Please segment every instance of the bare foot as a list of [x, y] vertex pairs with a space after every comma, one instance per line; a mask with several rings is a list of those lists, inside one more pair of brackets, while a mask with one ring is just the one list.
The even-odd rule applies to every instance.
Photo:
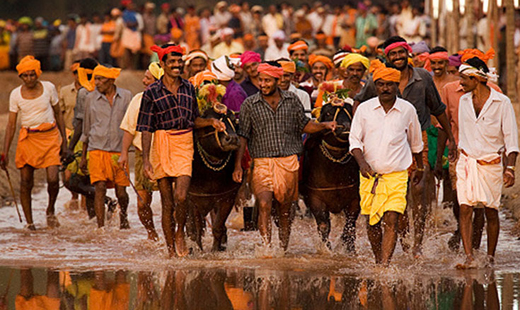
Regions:
[[65, 207], [66, 209], [74, 211], [79, 209], [79, 203], [78, 199], [73, 198], [66, 203], [65, 202]]
[[422, 259], [423, 257], [422, 251], [421, 247], [415, 247], [412, 252], [414, 257], [414, 259]]
[[32, 223], [33, 224], [28, 224], [24, 227], [32, 231], [35, 231], [36, 229], [35, 225]]
[[182, 231], [178, 231], [175, 235], [175, 248], [176, 252], [179, 257], [184, 257], [188, 255], [189, 254], [189, 250], [187, 247], [185, 239], [184, 232]]
[[148, 239], [155, 242], [159, 240], [159, 238], [157, 233], [154, 229], [153, 231], [148, 231]]
[[126, 215], [121, 215], [120, 218], [120, 229], [130, 229], [130, 226]]
[[50, 228], [56, 228], [60, 227], [60, 224], [58, 220], [54, 214], [50, 214], [52, 215], [47, 215], [47, 226]]
[[465, 270], [471, 269], [475, 269], [478, 267], [476, 262], [472, 257], [468, 257], [464, 263], [458, 264], [456, 265], [456, 269]]

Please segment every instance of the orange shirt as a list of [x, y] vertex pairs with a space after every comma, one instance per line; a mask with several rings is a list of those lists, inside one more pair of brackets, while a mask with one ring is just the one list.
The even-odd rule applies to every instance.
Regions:
[[116, 26], [115, 21], [111, 20], [108, 22], [104, 22], [101, 29], [101, 32], [112, 32], [112, 34], [103, 34], [102, 37], [102, 42], [105, 43], [112, 43], [114, 39], [114, 35], [116, 28]]

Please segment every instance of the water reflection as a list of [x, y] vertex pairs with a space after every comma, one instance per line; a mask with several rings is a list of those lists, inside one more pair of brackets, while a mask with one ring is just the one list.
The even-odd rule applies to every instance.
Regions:
[[38, 269], [18, 269], [0, 268], [0, 310], [9, 309], [47, 310], [52, 309], [97, 310], [137, 309], [141, 310], [164, 309], [216, 309], [220, 310], [233, 309], [247, 310], [288, 309], [495, 309], [518, 309], [519, 301], [518, 293], [520, 288], [519, 274], [496, 275], [489, 271], [458, 273], [451, 277], [432, 277], [412, 275], [392, 278], [388, 276], [388, 271], [383, 272], [380, 278], [366, 278], [356, 275], [329, 275], [309, 273], [304, 271], [274, 271], [262, 269], [223, 269], [148, 271], [99, 271], [73, 272]]

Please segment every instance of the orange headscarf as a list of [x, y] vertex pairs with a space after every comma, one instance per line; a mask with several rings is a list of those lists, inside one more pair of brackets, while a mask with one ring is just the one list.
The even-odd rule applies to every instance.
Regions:
[[494, 58], [495, 54], [495, 49], [491, 48], [485, 53], [477, 49], [466, 49], [462, 51], [459, 51], [458, 54], [462, 56], [461, 58], [461, 62], [463, 63], [467, 60], [472, 58], [475, 57], [479, 58], [487, 64], [489, 60]]
[[382, 62], [377, 59], [371, 61], [370, 65], [369, 72], [371, 72], [373, 76], [372, 77], [374, 82], [378, 80], [378, 79], [382, 79], [388, 81], [397, 82], [397, 84], [400, 80], [400, 71], [399, 71], [395, 69], [386, 67]]
[[258, 67], [258, 71], [259, 73], [263, 73], [278, 79], [279, 78], [283, 75], [283, 69], [278, 67], [273, 66], [266, 63], [261, 63]]
[[18, 75], [20, 75], [25, 72], [30, 71], [35, 71], [36, 75], [39, 77], [42, 73], [40, 61], [37, 60], [32, 56], [29, 55], [22, 58], [16, 68]]
[[96, 66], [93, 72], [93, 78], [96, 76], [101, 76], [110, 79], [115, 79], [120, 75], [121, 69], [119, 68], [108, 68], [102, 65], [97, 65], [99, 66]]
[[89, 81], [88, 76], [88, 74], [93, 74], [93, 70], [81, 67], [80, 66], [77, 70], [78, 74], [78, 80], [81, 86], [88, 90], [90, 92], [94, 90], [95, 88], [94, 77], [93, 75]]
[[197, 88], [198, 88], [205, 82], [211, 82], [219, 79], [217, 77], [212, 71], [206, 70], [196, 74], [196, 75], [190, 78], [189, 81], [190, 82]]
[[293, 73], [297, 72], [296, 71], [296, 64], [292, 61], [279, 61], [277, 62], [281, 65], [284, 72]]
[[306, 42], [302, 40], [299, 40], [299, 41], [292, 43], [294, 44], [289, 45], [287, 49], [290, 54], [291, 51], [302, 50], [308, 50], [308, 46]]
[[333, 68], [334, 66], [333, 62], [328, 57], [320, 55], [311, 54], [309, 57], [309, 65], [312, 67], [315, 63], [320, 62], [322, 62], [329, 70]]

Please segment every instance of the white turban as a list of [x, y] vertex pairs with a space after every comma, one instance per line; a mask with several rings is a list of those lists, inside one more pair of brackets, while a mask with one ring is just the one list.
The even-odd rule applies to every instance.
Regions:
[[234, 70], [230, 67], [231, 61], [230, 63], [229, 57], [224, 55], [218, 58], [212, 62], [211, 67], [211, 71], [216, 75], [218, 80], [227, 81], [229, 81], [234, 78], [235, 73]]

